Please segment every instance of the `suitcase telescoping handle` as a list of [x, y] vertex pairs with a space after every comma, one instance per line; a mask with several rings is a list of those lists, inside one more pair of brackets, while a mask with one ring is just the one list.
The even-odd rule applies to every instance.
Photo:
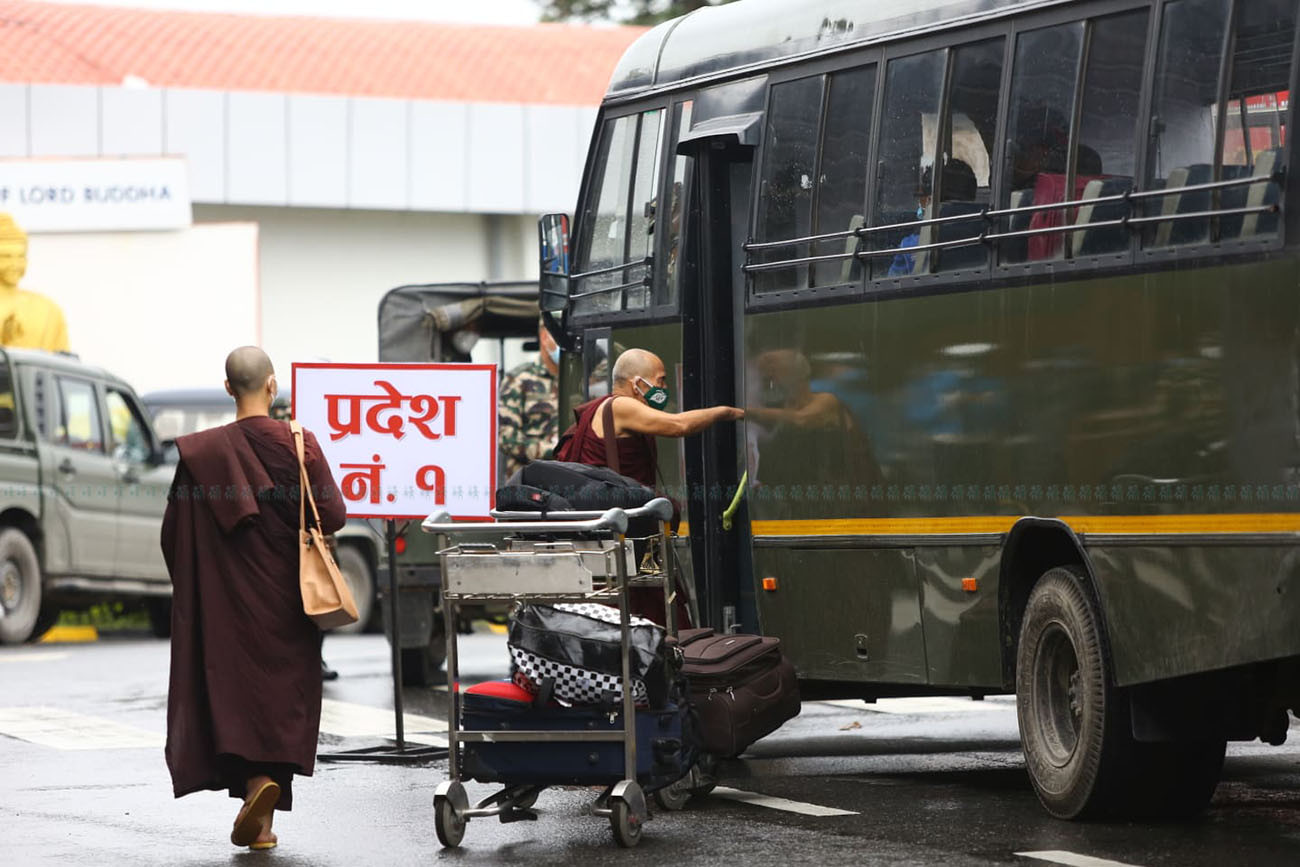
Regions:
[[[672, 503], [666, 498], [658, 497], [639, 507], [622, 510], [630, 521], [642, 518], [654, 518], [661, 522], [671, 520], [673, 512]], [[560, 522], [587, 521], [600, 518], [609, 512], [565, 510], [545, 512], [542, 516], [545, 520]], [[493, 510], [490, 516], [499, 521], [510, 522], [512, 530], [516, 522], [536, 521], [540, 514], [535, 511], [501, 511]]]

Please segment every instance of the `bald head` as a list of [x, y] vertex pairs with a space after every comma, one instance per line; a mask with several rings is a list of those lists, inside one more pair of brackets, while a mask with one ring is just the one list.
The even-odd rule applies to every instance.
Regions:
[[266, 389], [269, 378], [275, 374], [270, 358], [261, 348], [254, 346], [242, 346], [229, 353], [225, 363], [226, 384], [229, 391], [238, 401], [258, 394]]
[[652, 383], [656, 383], [657, 379], [664, 374], [665, 370], [662, 360], [655, 354], [644, 349], [630, 348], [619, 355], [614, 365], [612, 373], [614, 387], [617, 388], [621, 385], [630, 386], [638, 376]]

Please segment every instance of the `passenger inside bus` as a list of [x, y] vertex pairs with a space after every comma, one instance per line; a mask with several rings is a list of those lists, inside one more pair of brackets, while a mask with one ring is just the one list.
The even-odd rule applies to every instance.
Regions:
[[[980, 209], [976, 203], [977, 183], [973, 169], [965, 161], [954, 158], [948, 160], [943, 169], [941, 188], [942, 205], [939, 216], [970, 212], [954, 208], [957, 203], [968, 204], [975, 210]], [[919, 254], [901, 252], [894, 256], [888, 272], [890, 277], [927, 272], [928, 256], [923, 252]], [[929, 218], [932, 187], [931, 181], [932, 167], [926, 167], [916, 191], [917, 200], [916, 219], [920, 221]], [[914, 247], [921, 243], [922, 236], [930, 234], [928, 227], [919, 227], [899, 241], [899, 248]]]

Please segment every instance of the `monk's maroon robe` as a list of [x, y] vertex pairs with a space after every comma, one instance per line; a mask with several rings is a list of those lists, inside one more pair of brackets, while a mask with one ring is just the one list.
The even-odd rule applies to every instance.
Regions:
[[[201, 789], [227, 789], [242, 796], [244, 781], [229, 778], [249, 766], [274, 765], [311, 776], [316, 753], [321, 701], [319, 630], [303, 611], [298, 581], [298, 521], [299, 471], [289, 425], [266, 417], [253, 417], [177, 439], [180, 456], [160, 537], [173, 585], [171, 656], [166, 754], [176, 798]], [[307, 469], [325, 534], [337, 531], [345, 521], [345, 506], [313, 434], [305, 435]], [[285, 787], [279, 809], [291, 808], [291, 791]]]

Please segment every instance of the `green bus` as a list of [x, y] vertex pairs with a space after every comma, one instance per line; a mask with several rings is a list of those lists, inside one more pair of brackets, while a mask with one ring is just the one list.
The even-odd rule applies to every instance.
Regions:
[[664, 485], [685, 504], [681, 559], [692, 568], [703, 622], [778, 636], [798, 669], [804, 698], [1015, 694], [1028, 773], [1045, 808], [1058, 817], [1199, 811], [1212, 797], [1229, 739], [1282, 743], [1300, 699], [1300, 226], [1293, 214], [1289, 99], [1296, 67], [1296, 0], [808, 0], [744, 0], [699, 11], [646, 32], [620, 60], [601, 108], [572, 227], [562, 214], [542, 218], [542, 305], [565, 350], [561, 398], [569, 405], [609, 390], [609, 361], [626, 347], [647, 347], [664, 358], [679, 406], [742, 405], [747, 418], [659, 451]]

